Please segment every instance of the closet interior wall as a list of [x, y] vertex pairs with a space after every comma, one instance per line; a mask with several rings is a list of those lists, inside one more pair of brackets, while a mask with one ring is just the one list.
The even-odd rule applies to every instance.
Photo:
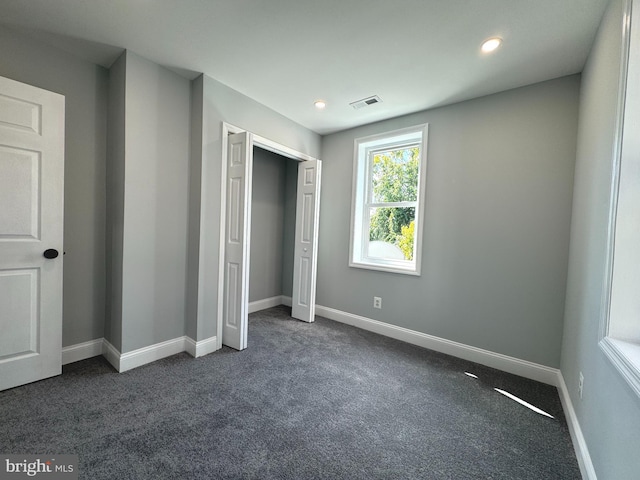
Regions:
[[252, 208], [251, 225], [249, 289], [249, 303], [280, 296], [292, 297], [294, 251], [297, 168], [299, 162], [254, 146], [253, 156]]

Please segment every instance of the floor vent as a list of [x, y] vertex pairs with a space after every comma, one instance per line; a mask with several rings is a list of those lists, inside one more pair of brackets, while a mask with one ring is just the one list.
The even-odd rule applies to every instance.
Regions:
[[370, 97], [369, 97], [356, 101], [350, 103], [349, 105], [356, 109], [356, 110], [382, 102], [381, 98], [379, 96], [375, 95]]

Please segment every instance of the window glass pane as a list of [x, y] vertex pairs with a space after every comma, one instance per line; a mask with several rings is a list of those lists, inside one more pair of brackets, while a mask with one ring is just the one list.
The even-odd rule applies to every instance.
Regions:
[[413, 260], [414, 252], [415, 207], [380, 207], [369, 209], [370, 220], [369, 241], [367, 256], [377, 258], [384, 258], [394, 260]]
[[373, 203], [378, 203], [412, 201], [417, 201], [418, 195], [418, 183], [420, 148], [417, 146], [413, 147], [374, 152], [371, 167], [371, 198]]

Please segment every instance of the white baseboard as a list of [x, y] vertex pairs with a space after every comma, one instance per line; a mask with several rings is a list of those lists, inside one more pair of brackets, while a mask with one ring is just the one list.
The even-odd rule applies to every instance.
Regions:
[[124, 372], [178, 353], [187, 351], [186, 342], [186, 337], [184, 336], [138, 349], [120, 355], [120, 367], [119, 372]]
[[187, 352], [194, 357], [200, 357], [218, 350], [218, 340], [216, 336], [197, 342], [186, 336], [182, 336], [177, 338], [145, 347], [129, 352], [122, 354], [111, 344], [105, 339], [103, 342], [102, 354], [117, 371], [121, 373], [147, 364], [178, 353]]
[[189, 337], [185, 337], [185, 341], [186, 351], [191, 355], [196, 358], [206, 355], [215, 351], [218, 349], [218, 341], [216, 336], [200, 341], [195, 341]]
[[62, 348], [62, 365], [65, 365], [97, 356], [102, 355], [103, 351], [103, 339], [101, 338]]
[[248, 310], [249, 314], [259, 311], [274, 307], [282, 304], [282, 296], [276, 296], [268, 298], [252, 302], [250, 302], [248, 306]]
[[572, 441], [583, 479], [590, 480], [597, 480], [597, 478], [584, 436], [583, 435], [562, 373], [558, 371], [557, 382], [557, 387], [559, 391], [561, 401], [569, 429]]
[[102, 354], [113, 367], [119, 372], [120, 370], [120, 358], [121, 354], [110, 342], [103, 338], [103, 349]]
[[249, 314], [253, 313], [280, 305], [291, 306], [292, 302], [291, 297], [282, 295], [280, 296], [276, 296], [252, 302], [249, 303], [248, 308]]
[[491, 367], [503, 371], [552, 385], [557, 386], [558, 369], [553, 368], [486, 350], [397, 326], [323, 306], [316, 304], [316, 314], [329, 319], [354, 326], [402, 341]]

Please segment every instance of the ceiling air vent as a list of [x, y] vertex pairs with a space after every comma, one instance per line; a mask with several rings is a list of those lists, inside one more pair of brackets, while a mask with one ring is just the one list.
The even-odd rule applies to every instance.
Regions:
[[356, 101], [353, 102], [348, 105], [352, 106], [356, 110], [382, 102], [381, 98], [379, 96], [375, 95], [370, 97], [369, 97]]

